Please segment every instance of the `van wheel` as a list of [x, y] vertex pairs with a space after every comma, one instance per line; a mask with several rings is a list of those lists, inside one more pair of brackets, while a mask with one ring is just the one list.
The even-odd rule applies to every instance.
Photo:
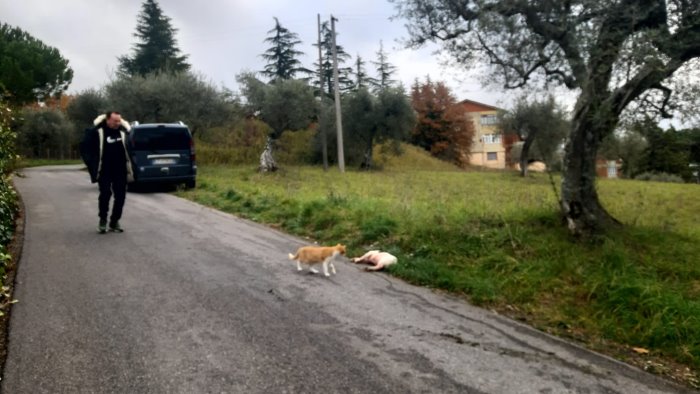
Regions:
[[185, 181], [185, 188], [188, 189], [194, 189], [196, 186], [196, 180]]
[[138, 185], [135, 183], [130, 183], [128, 184], [127, 185], [127, 191], [130, 192], [138, 192]]

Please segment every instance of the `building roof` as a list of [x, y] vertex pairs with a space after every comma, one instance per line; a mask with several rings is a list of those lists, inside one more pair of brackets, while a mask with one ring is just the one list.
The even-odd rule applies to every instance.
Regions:
[[464, 104], [469, 112], [488, 111], [499, 111], [503, 109], [497, 107], [486, 104], [471, 100], [466, 99], [459, 102], [459, 104]]

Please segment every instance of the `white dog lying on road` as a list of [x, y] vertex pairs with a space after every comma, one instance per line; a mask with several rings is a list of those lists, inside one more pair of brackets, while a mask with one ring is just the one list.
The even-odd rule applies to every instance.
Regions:
[[376, 271], [381, 270], [386, 267], [390, 265], [394, 264], [398, 262], [397, 258], [391, 254], [386, 252], [382, 252], [378, 250], [373, 250], [366, 253], [365, 255], [351, 259], [352, 262], [355, 263], [368, 264], [374, 266], [365, 268], [366, 271]]

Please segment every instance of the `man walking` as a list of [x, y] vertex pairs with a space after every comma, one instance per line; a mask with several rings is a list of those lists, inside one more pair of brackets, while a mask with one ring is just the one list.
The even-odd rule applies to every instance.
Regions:
[[[94, 119], [94, 128], [86, 130], [85, 140], [81, 149], [84, 160], [90, 173], [92, 182], [97, 182], [99, 186], [99, 221], [98, 232], [102, 234], [106, 233], [108, 224], [107, 220], [109, 216], [109, 227], [110, 231], [119, 233], [124, 232], [119, 222], [121, 218], [126, 195], [126, 183], [133, 181], [133, 171], [127, 149], [127, 136], [130, 129], [129, 123], [122, 119], [118, 112], [109, 112]], [[109, 205], [112, 195], [115, 196], [111, 216], [109, 214]]]

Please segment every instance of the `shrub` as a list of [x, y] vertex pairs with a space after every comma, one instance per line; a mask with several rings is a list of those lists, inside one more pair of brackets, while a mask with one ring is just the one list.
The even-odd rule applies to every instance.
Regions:
[[60, 110], [52, 109], [37, 109], [27, 108], [22, 113], [23, 120], [18, 135], [18, 144], [22, 155], [32, 158], [62, 159], [78, 157], [77, 146], [79, 137], [71, 123]]
[[14, 220], [18, 207], [16, 194], [11, 186], [9, 175], [13, 168], [17, 157], [15, 153], [15, 144], [16, 134], [9, 128], [9, 123], [12, 118], [12, 113], [4, 103], [0, 102], [0, 274], [4, 273], [4, 265], [9, 260], [9, 256], [6, 252], [6, 246], [12, 238], [14, 231]]
[[678, 175], [660, 172], [645, 172], [640, 174], [635, 177], [636, 180], [647, 181], [659, 182], [674, 183], [684, 183], [683, 178]]

